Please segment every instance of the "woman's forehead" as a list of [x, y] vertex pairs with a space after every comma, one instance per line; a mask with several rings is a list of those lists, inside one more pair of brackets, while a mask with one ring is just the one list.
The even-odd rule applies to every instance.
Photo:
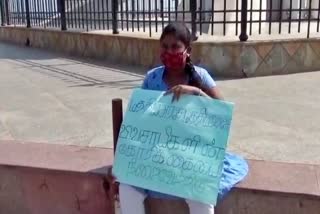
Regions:
[[178, 38], [173, 35], [169, 35], [165, 36], [160, 42], [162, 43], [171, 44], [184, 44], [183, 41], [179, 40]]

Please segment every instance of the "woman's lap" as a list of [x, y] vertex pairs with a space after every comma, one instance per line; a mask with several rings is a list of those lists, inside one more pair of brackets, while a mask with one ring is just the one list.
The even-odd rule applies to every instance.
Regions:
[[[239, 182], [247, 175], [248, 171], [248, 166], [246, 161], [241, 157], [237, 155], [229, 153], [226, 153], [226, 155], [224, 161], [224, 165], [221, 178], [218, 198], [220, 199], [224, 197], [231, 189], [234, 186]], [[142, 188], [135, 187], [137, 191], [138, 191], [147, 195], [148, 196], [155, 198], [176, 199], [181, 199], [181, 198], [174, 196], [157, 192], [149, 190], [146, 190]]]

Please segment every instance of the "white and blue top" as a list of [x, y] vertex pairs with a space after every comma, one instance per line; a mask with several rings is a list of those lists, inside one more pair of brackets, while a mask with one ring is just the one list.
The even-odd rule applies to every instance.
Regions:
[[[234, 185], [240, 181], [247, 175], [248, 171], [248, 166], [246, 161], [241, 157], [237, 155], [227, 152], [224, 161], [224, 165], [221, 178], [219, 192], [219, 199], [221, 199]], [[164, 82], [163, 77], [165, 70], [165, 66], [160, 66], [149, 71], [146, 76], [143, 82], [142, 87], [144, 89], [152, 90], [165, 91], [169, 89], [166, 83]], [[209, 89], [217, 86], [215, 82], [206, 69], [196, 66], [195, 65], [195, 70], [198, 77], [201, 81], [202, 87]], [[177, 197], [145, 189], [137, 188], [139, 191], [143, 191], [152, 197], [159, 198], [168, 198], [173, 199]]]

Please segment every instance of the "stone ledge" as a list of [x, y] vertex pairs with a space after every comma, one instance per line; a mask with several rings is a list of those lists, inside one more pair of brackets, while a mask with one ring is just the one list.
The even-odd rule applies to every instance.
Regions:
[[[8, 213], [35, 214], [43, 212], [50, 213], [58, 212], [59, 203], [63, 205], [60, 213], [75, 213], [75, 204], [83, 208], [83, 213], [114, 213], [113, 203], [106, 187], [104, 176], [108, 167], [113, 163], [113, 149], [105, 149], [32, 143], [28, 143], [12, 141], [0, 141], [0, 183], [2, 188], [0, 192], [0, 208]], [[249, 160], [250, 172], [244, 181], [238, 184], [216, 208], [218, 214], [263, 214], [319, 214], [320, 206], [320, 166], [314, 165], [279, 163], [263, 161]], [[170, 201], [155, 199], [148, 199], [146, 205], [148, 212], [154, 214], [162, 213], [187, 214], [188, 210], [184, 201]], [[19, 212], [10, 212], [13, 210], [19, 210]]]
[[[212, 75], [227, 78], [237, 78], [288, 74], [315, 71], [320, 70], [320, 38], [300, 39], [290, 38], [292, 39], [270, 40], [261, 40], [244, 42], [234, 41], [202, 41], [196, 42], [193, 46], [193, 62], [207, 68]], [[159, 42], [155, 38], [141, 37], [134, 34], [126, 35], [118, 35], [87, 32], [63, 31], [46, 29], [13, 27], [0, 27], [0, 41], [12, 42], [21, 45], [25, 45], [28, 39], [31, 47], [42, 48], [67, 54], [74, 56], [95, 58], [121, 64], [142, 66], [148, 69], [160, 64], [159, 56]]]
[[74, 172], [81, 173], [106, 174], [107, 168], [111, 166], [113, 162], [113, 149], [93, 148], [88, 147], [72, 146], [58, 145], [54, 144], [36, 143], [12, 141], [0, 141], [0, 165], [14, 166], [19, 167], [29, 167], [49, 170]]
[[[278, 39], [270, 38], [264, 39], [250, 40], [243, 42], [239, 41], [238, 38], [234, 40], [215, 39], [213, 40], [205, 38], [201, 38], [194, 43], [207, 43], [219, 45], [233, 44], [236, 45], [242, 44], [243, 45], [271, 43], [280, 43], [303, 42], [320, 42], [320, 37], [315, 37], [305, 38], [307, 37], [299, 38], [301, 37], [294, 38], [290, 35], [292, 37], [286, 38], [276, 38]], [[155, 37], [151, 37], [147, 34], [139, 32], [124, 32], [117, 34], [113, 34], [111, 30], [92, 30], [88, 32], [84, 30], [68, 29], [67, 31], [63, 31], [64, 33], [73, 34], [95, 35], [115, 37], [119, 37], [133, 39], [131, 38], [137, 39], [141, 39], [158, 41], [161, 34], [159, 33], [155, 35], [160, 35]], [[36, 27], [28, 28], [20, 26], [0, 26], [0, 28], [17, 29], [28, 31], [33, 30], [31, 31], [48, 32], [63, 32], [58, 28], [49, 28], [51, 27], [43, 28]], [[215, 38], [217, 37], [212, 36]]]

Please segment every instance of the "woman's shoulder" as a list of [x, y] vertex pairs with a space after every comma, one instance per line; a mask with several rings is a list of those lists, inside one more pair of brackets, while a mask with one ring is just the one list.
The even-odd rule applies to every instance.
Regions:
[[202, 82], [203, 86], [207, 88], [212, 88], [216, 86], [216, 84], [212, 76], [208, 71], [208, 70], [202, 67], [198, 66], [194, 66], [195, 70], [197, 73], [199, 77]]
[[208, 78], [213, 79], [212, 73], [209, 72], [206, 68], [199, 66], [194, 66], [196, 72], [197, 72], [201, 79], [206, 79]]
[[146, 78], [150, 78], [155, 79], [157, 78], [155, 77], [162, 76], [164, 68], [164, 66], [161, 66], [153, 68], [147, 72], [146, 77]]
[[160, 87], [162, 79], [163, 72], [164, 70], [164, 66], [158, 66], [160, 67], [156, 67], [148, 71], [144, 79], [142, 86], [143, 89], [149, 89], [153, 90], [160, 89], [159, 87]]
[[211, 74], [209, 72], [206, 68], [196, 65], [194, 67], [197, 73], [201, 75], [206, 74]]

